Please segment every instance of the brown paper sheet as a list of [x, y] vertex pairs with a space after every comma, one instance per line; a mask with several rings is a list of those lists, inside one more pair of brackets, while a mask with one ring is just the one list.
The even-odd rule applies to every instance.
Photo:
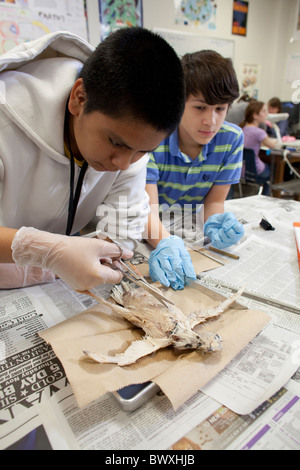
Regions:
[[[96, 364], [87, 359], [83, 354], [83, 349], [98, 354], [115, 354], [124, 351], [131, 341], [143, 337], [143, 331], [136, 328], [126, 320], [116, 317], [110, 308], [100, 304], [41, 333], [40, 336], [51, 345], [63, 366], [79, 406], [83, 407], [108, 392], [115, 391], [128, 385], [147, 382], [151, 380], [159, 385], [176, 410], [214, 377], [260, 332], [270, 319], [264, 312], [244, 309], [236, 306], [227, 310], [216, 320], [212, 320], [198, 327], [202, 330], [217, 332], [223, 338], [223, 351], [206, 355], [198, 351], [179, 353], [170, 348], [160, 350], [152, 355], [141, 359], [133, 365], [122, 367], [112, 364]], [[205, 307], [218, 305], [218, 300], [192, 287], [186, 287], [182, 292], [168, 289], [166, 294], [186, 313]]]
[[[204, 250], [206, 254], [215, 259], [215, 260], [211, 259], [207, 257], [203, 254], [193, 250], [189, 248], [188, 250], [190, 254], [196, 274], [203, 272], [209, 271], [220, 267], [224, 264], [228, 264], [228, 260], [225, 260], [219, 256], [214, 253], [213, 254], [207, 250]], [[148, 263], [143, 263], [136, 266], [141, 274], [144, 276], [149, 276], [149, 267]]]
[[[204, 272], [221, 267], [223, 263], [224, 264], [228, 263], [228, 261], [223, 259], [219, 256], [206, 250], [205, 251], [209, 256], [215, 258], [215, 260], [206, 257], [205, 255], [191, 249], [188, 249], [191, 257], [196, 274], [201, 274], [199, 273]], [[137, 266], [138, 269], [143, 276], [149, 275], [149, 268], [148, 264], [144, 263]], [[217, 261], [222, 261], [220, 262]]]

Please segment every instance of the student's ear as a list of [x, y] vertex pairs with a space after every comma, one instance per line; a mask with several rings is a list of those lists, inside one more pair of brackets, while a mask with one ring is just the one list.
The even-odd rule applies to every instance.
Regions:
[[70, 97], [69, 99], [68, 108], [70, 112], [73, 116], [77, 116], [82, 112], [83, 112], [86, 101], [86, 93], [84, 87], [82, 78], [78, 78], [80, 79], [77, 79], [71, 91]]

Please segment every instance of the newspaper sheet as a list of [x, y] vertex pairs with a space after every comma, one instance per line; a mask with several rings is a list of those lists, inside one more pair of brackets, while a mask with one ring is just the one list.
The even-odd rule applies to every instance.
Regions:
[[[245, 236], [240, 243], [232, 247], [229, 251], [240, 256], [240, 260], [230, 260], [226, 265], [216, 269], [211, 273], [207, 273], [207, 277], [211, 274], [213, 278], [234, 286], [246, 286], [247, 291], [255, 292], [272, 299], [278, 299], [280, 303], [300, 307], [300, 274], [299, 270], [293, 230], [293, 223], [299, 219], [300, 207], [299, 201], [274, 199], [261, 196], [256, 196], [242, 199], [226, 201], [226, 210], [232, 210], [240, 221], [244, 224]], [[270, 222], [274, 230], [266, 231], [260, 226], [260, 222], [263, 217]]]
[[[256, 297], [252, 299], [250, 294], [247, 298], [243, 297], [241, 301], [250, 308], [258, 308], [267, 312], [272, 317], [272, 322], [237, 356], [231, 362], [219, 375], [201, 390], [215, 399], [220, 401], [236, 413], [243, 414], [251, 413], [255, 405], [257, 407], [280, 389], [297, 370], [300, 365], [300, 311], [292, 309], [285, 310], [283, 306], [278, 306], [277, 302], [271, 304], [268, 299], [258, 301]], [[232, 291], [215, 281], [215, 285], [211, 280], [205, 284], [216, 290], [228, 293]]]
[[300, 450], [300, 386], [299, 379], [296, 375], [286, 385], [254, 412], [245, 416], [240, 416], [224, 406], [217, 409], [208, 417], [178, 441], [170, 447], [174, 450], [267, 450]]
[[[272, 318], [272, 324], [253, 341], [258, 343], [258, 350], [250, 345], [212, 382], [202, 391], [216, 399], [229, 402], [229, 407], [223, 405], [178, 441], [170, 447], [175, 450], [191, 449], [200, 450], [218, 450], [222, 449], [233, 450], [300, 450], [300, 444], [300, 315], [279, 308], [276, 302], [270, 303], [268, 299], [259, 301], [250, 297], [241, 300], [250, 308], [260, 308], [268, 312]], [[244, 412], [247, 401], [251, 403], [254, 397], [263, 396], [266, 389], [270, 387], [272, 381], [276, 382], [276, 370], [279, 362], [288, 360], [296, 370], [290, 380], [272, 395], [265, 399], [257, 409], [250, 413], [240, 415], [229, 408], [231, 403], [235, 408], [238, 396]], [[217, 292], [232, 292], [230, 288], [219, 283], [211, 281], [203, 285], [208, 285]], [[278, 333], [270, 336], [267, 330], [274, 331]]]
[[[244, 300], [249, 308], [259, 308], [269, 313], [274, 321], [248, 346], [249, 353], [245, 355], [245, 350], [202, 391], [225, 404], [236, 412], [243, 414], [251, 411], [251, 406], [255, 400], [263, 401], [280, 388], [277, 380], [282, 378], [279, 369], [287, 374], [286, 381], [294, 373], [299, 365], [295, 351], [299, 350], [300, 318], [300, 277], [293, 231], [293, 221], [299, 217], [299, 201], [284, 201], [263, 197], [252, 197], [226, 202], [227, 209], [234, 211], [238, 218], [243, 221], [246, 235], [240, 244], [236, 245], [231, 251], [240, 256], [239, 260], [231, 260], [225, 265], [201, 275], [201, 281], [208, 287], [229, 293], [242, 286], [246, 286]], [[260, 225], [261, 218], [267, 219], [276, 230], [264, 231]], [[281, 368], [280, 363], [285, 365]]]

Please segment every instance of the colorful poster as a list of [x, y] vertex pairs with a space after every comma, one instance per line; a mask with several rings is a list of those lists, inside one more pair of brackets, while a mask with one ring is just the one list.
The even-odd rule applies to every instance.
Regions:
[[217, 6], [217, 0], [174, 0], [175, 12], [175, 23], [187, 26], [193, 26], [205, 28], [211, 30], [216, 30]]
[[0, 55], [20, 43], [29, 41], [40, 37], [44, 34], [60, 30], [67, 30], [74, 33], [87, 40], [87, 28], [84, 8], [84, 4], [82, 0], [74, 0], [71, 2], [68, 0], [52, 0], [51, 2], [44, 0], [0, 0]]
[[124, 27], [143, 26], [143, 11], [142, 0], [99, 0], [100, 19], [101, 27], [101, 36], [102, 40], [115, 30]]
[[249, 6], [248, 5], [249, 1], [238, 1], [234, 0], [233, 5], [233, 11], [232, 30], [232, 34], [244, 36], [248, 35], [247, 34], [247, 22]]
[[261, 73], [261, 66], [257, 64], [246, 64], [246, 63], [241, 66], [240, 81], [240, 90], [241, 94], [247, 94], [254, 99], [258, 99], [260, 85]]

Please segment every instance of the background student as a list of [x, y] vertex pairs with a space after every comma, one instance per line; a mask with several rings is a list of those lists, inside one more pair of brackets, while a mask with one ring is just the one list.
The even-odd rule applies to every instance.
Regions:
[[226, 116], [226, 121], [234, 124], [238, 125], [244, 120], [245, 116], [245, 111], [249, 103], [250, 102], [254, 100], [254, 98], [252, 98], [247, 94], [243, 94], [240, 98], [230, 105], [229, 109]]
[[257, 173], [261, 179], [265, 179], [262, 195], [269, 195], [269, 182], [271, 170], [269, 164], [262, 161], [259, 156], [261, 145], [272, 149], [278, 146], [276, 141], [268, 136], [265, 130], [259, 127], [266, 122], [268, 111], [267, 105], [263, 102], [259, 101], [254, 101], [249, 104], [245, 112], [245, 119], [241, 124], [244, 135], [244, 147], [247, 148], [253, 149], [255, 153], [255, 161]]
[[211, 50], [204, 50], [191, 54], [186, 54], [182, 59], [186, 88], [186, 99], [185, 110], [179, 126], [170, 136], [163, 140], [158, 148], [151, 154], [147, 172], [147, 191], [150, 197], [151, 211], [148, 222], [147, 240], [155, 249], [151, 254], [149, 261], [151, 278], [167, 286], [171, 285], [175, 289], [182, 289], [189, 279], [195, 279], [195, 274], [189, 255], [181, 238], [170, 233], [160, 220], [159, 205], [172, 206], [176, 204], [183, 208], [187, 205], [192, 206], [194, 214], [204, 203], [204, 234], [211, 239], [213, 245], [222, 248], [231, 246], [240, 240], [244, 232], [243, 228], [232, 213], [224, 212], [224, 204], [231, 185], [239, 182], [242, 164], [243, 134], [240, 128], [235, 125], [224, 122], [229, 106], [239, 95], [239, 88], [232, 61]]
[[[88, 239], [75, 236], [97, 213], [101, 214], [97, 228], [113, 239], [120, 238], [130, 249], [141, 236], [148, 212], [148, 198], [145, 192], [146, 165], [148, 160], [145, 154], [158, 146], [159, 142], [178, 126], [184, 107], [184, 82], [180, 61], [171, 46], [159, 36], [143, 28], [125, 28], [112, 34], [94, 50], [89, 44], [72, 34], [57, 32], [19, 46], [0, 57], [0, 79], [6, 94], [0, 96], [0, 199], [0, 288], [15, 287], [51, 280], [55, 274], [75, 289], [82, 290], [89, 289], [101, 283], [119, 283], [122, 275], [100, 262], [112, 262], [121, 255], [118, 246], [99, 239]], [[132, 257], [132, 251], [124, 249], [124, 258]]]
[[[282, 112], [282, 106], [281, 101], [278, 97], [274, 97], [269, 100], [267, 104], [268, 108], [268, 113], [273, 114], [283, 113]], [[288, 119], [284, 119], [286, 120], [279, 121], [277, 124], [279, 128], [281, 137], [282, 137], [288, 134]], [[271, 137], [276, 138], [276, 134], [272, 124], [267, 122], [267, 124], [266, 131], [269, 137]]]

